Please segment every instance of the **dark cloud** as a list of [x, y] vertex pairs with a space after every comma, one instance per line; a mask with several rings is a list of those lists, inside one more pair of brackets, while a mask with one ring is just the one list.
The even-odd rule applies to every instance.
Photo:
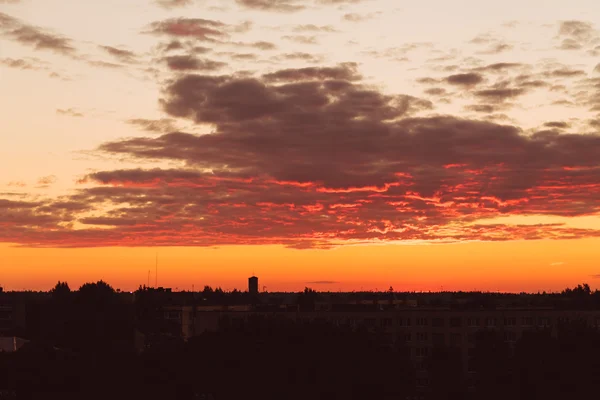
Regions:
[[[187, 47], [182, 41], [178, 40], [171, 40], [171, 41], [167, 43], [163, 43], [158, 46], [159, 50], [163, 52], [167, 52], [184, 49], [186, 47]], [[211, 50], [207, 48], [206, 48], [209, 52]]]
[[478, 104], [476, 105], [470, 105], [465, 107], [466, 110], [481, 113], [492, 113], [496, 111], [497, 111], [497, 106], [492, 105], [488, 104]]
[[235, 53], [237, 54], [232, 54], [230, 55], [231, 59], [236, 60], [245, 61], [256, 60], [259, 58], [256, 54], [250, 53]]
[[172, 37], [189, 38], [210, 42], [215, 42], [226, 38], [230, 35], [226, 31], [231, 27], [219, 21], [196, 18], [174, 18], [161, 21], [157, 21], [150, 24], [150, 28], [149, 33], [167, 35]]
[[327, 285], [338, 284], [342, 282], [335, 281], [321, 280], [319, 281], [312, 281], [306, 282], [306, 284], [313, 285]]
[[[165, 114], [211, 128], [211, 134], [184, 133], [152, 120], [131, 120], [134, 125], [163, 133], [157, 136], [128, 138], [101, 144], [99, 151], [135, 162], [156, 161], [171, 168], [98, 170], [84, 177], [78, 190], [64, 198], [51, 201], [0, 203], [0, 241], [18, 240], [27, 246], [138, 246], [155, 245], [207, 246], [230, 244], [277, 244], [297, 248], [324, 248], [351, 243], [415, 240], [454, 242], [466, 240], [561, 239], [600, 236], [599, 230], [574, 229], [560, 224], [534, 226], [484, 225], [477, 221], [507, 215], [592, 215], [600, 211], [600, 134], [561, 133], [557, 124], [533, 133], [514, 125], [429, 114], [434, 104], [421, 98], [385, 93], [363, 82], [353, 62], [330, 67], [281, 69], [261, 76], [233, 75], [179, 74], [164, 84], [160, 104]], [[501, 81], [472, 93], [493, 111], [527, 90], [503, 75]]]
[[128, 63], [132, 63], [136, 62], [137, 56], [134, 52], [117, 48], [110, 46], [105, 46], [101, 45], [100, 48], [112, 56], [116, 59], [121, 62]]
[[576, 70], [566, 67], [555, 69], [553, 70], [545, 73], [544, 75], [547, 77], [556, 77], [560, 78], [581, 76], [587, 74], [582, 70]]
[[336, 67], [309, 67], [303, 68], [278, 70], [277, 72], [266, 74], [263, 76], [266, 81], [295, 81], [318, 80], [324, 80], [328, 79], [352, 81], [361, 79], [361, 77], [357, 71], [357, 64], [353, 63], [346, 63]]
[[130, 119], [125, 122], [139, 127], [147, 131], [152, 132], [166, 133], [178, 130], [176, 129], [175, 119], [166, 118], [157, 120], [145, 119]]
[[423, 78], [419, 78], [416, 80], [418, 83], [430, 85], [433, 84], [438, 84], [439, 82], [439, 81], [433, 78], [427, 77]]
[[188, 55], [178, 55], [176, 56], [169, 56], [164, 58], [164, 60], [167, 64], [170, 69], [180, 71], [191, 70], [214, 71], [220, 69], [228, 65], [223, 62], [205, 59], [200, 59], [194, 56]]
[[453, 85], [471, 86], [476, 85], [483, 82], [483, 76], [477, 73], [465, 73], [461, 74], [450, 75], [446, 78], [446, 82]]
[[446, 89], [442, 88], [432, 88], [425, 90], [424, 93], [434, 96], [441, 96], [446, 94]]
[[501, 62], [503, 63], [498, 63], [490, 64], [484, 67], [480, 67], [475, 69], [475, 70], [485, 72], [503, 72], [509, 70], [510, 70], [524, 66], [524, 64], [518, 63], [513, 63]]
[[477, 91], [473, 94], [478, 97], [482, 99], [487, 101], [498, 102], [502, 102], [522, 95], [526, 93], [526, 90], [522, 88], [494, 88], [492, 89], [488, 89]]
[[0, 35], [7, 37], [21, 44], [35, 48], [37, 50], [48, 50], [65, 55], [75, 55], [76, 51], [72, 44], [72, 40], [63, 36], [50, 32], [38, 27], [27, 24], [0, 11]]
[[552, 121], [544, 123], [544, 126], [550, 128], [565, 129], [570, 127], [570, 124], [566, 122], [560, 121]]
[[57, 109], [56, 112], [57, 114], [62, 115], [76, 117], [83, 117], [84, 115], [80, 112], [72, 108], [68, 108], [70, 109]]

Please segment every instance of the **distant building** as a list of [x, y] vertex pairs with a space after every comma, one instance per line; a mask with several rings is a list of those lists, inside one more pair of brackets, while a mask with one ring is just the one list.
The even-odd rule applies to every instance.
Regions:
[[253, 276], [248, 279], [248, 281], [249, 293], [252, 295], [258, 295], [259, 290], [258, 281], [258, 277]]

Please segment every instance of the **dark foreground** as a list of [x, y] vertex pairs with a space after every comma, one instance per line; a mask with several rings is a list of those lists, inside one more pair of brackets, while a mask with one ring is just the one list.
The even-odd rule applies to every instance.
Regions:
[[[37, 399], [303, 399], [487, 399], [567, 399], [596, 398], [600, 392], [600, 333], [598, 328], [574, 319], [549, 329], [541, 328], [526, 332], [512, 345], [500, 333], [480, 328], [474, 335], [472, 348], [469, 352], [469, 373], [465, 375], [463, 361], [457, 347], [435, 345], [415, 363], [401, 339], [390, 343], [382, 332], [361, 327], [351, 329], [320, 321], [297, 323], [276, 314], [251, 316], [243, 324], [221, 323], [217, 332], [204, 332], [186, 341], [176, 333], [178, 328], [158, 318], [161, 304], [138, 303], [124, 304], [116, 294], [99, 285], [71, 293], [57, 292], [31, 309], [26, 326], [20, 334], [30, 340], [16, 352], [0, 353], [0, 398]], [[142, 349], [138, 344], [141, 331], [145, 332]]]

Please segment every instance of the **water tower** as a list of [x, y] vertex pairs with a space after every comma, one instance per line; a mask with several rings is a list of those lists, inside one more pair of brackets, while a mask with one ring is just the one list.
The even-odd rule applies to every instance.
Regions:
[[256, 296], [257, 295], [259, 290], [258, 277], [254, 276], [253, 276], [249, 278], [248, 279], [248, 288], [250, 295]]

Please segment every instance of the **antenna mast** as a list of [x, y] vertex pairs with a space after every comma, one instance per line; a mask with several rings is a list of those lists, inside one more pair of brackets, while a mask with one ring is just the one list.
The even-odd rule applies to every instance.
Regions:
[[158, 266], [158, 253], [156, 253], [156, 257], [155, 272], [155, 288], [158, 288], [157, 283]]

